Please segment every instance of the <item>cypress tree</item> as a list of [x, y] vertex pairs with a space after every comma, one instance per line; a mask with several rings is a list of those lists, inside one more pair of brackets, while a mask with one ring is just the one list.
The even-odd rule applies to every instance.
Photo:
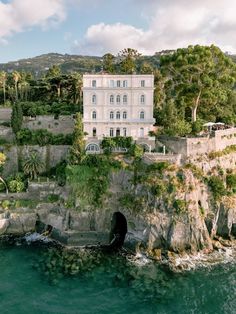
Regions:
[[17, 132], [19, 132], [21, 128], [23, 120], [23, 115], [22, 108], [20, 104], [21, 103], [14, 103], [13, 106], [11, 118], [11, 125], [14, 133], [17, 134]]
[[72, 147], [70, 153], [70, 163], [73, 164], [79, 164], [82, 160], [85, 155], [85, 143], [83, 125], [82, 116], [79, 112], [78, 114], [77, 112], [76, 117], [74, 132], [74, 138]]

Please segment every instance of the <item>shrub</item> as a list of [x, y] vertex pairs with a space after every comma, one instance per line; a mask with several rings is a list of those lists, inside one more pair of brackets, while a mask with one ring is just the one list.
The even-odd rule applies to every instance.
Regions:
[[231, 189], [235, 189], [236, 187], [236, 174], [227, 174], [226, 179], [226, 183], [227, 187]]
[[23, 191], [25, 187], [24, 183], [21, 181], [15, 180], [11, 180], [8, 185], [9, 191], [13, 193], [18, 193]]
[[212, 192], [214, 198], [217, 200], [219, 199], [226, 194], [226, 191], [224, 185], [222, 181], [222, 179], [217, 176], [213, 176], [208, 180], [208, 184]]
[[147, 170], [148, 172], [152, 172], [156, 171], [160, 173], [160, 174], [164, 174], [162, 173], [171, 165], [167, 162], [158, 162], [154, 163], [150, 165], [148, 165]]
[[3, 200], [1, 203], [2, 208], [5, 209], [9, 209], [9, 208], [11, 204], [12, 203], [8, 200]]
[[164, 183], [159, 183], [151, 187], [151, 191], [154, 195], [159, 197], [160, 196], [166, 191], [166, 187], [165, 187]]
[[55, 194], [49, 194], [47, 198], [47, 201], [51, 203], [57, 202], [59, 199], [59, 195]]
[[176, 214], [178, 214], [178, 215], [186, 212], [187, 210], [187, 204], [185, 200], [177, 199], [176, 199], [173, 204], [173, 208], [175, 209]]

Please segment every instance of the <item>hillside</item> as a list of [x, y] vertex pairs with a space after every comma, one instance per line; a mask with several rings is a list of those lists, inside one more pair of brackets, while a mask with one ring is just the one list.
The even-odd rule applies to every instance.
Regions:
[[[48, 69], [54, 65], [59, 65], [63, 74], [78, 71], [82, 73], [89, 72], [99, 72], [102, 68], [102, 57], [96, 56], [91, 56], [73, 55], [67, 54], [49, 53], [45, 54], [31, 58], [23, 59], [6, 63], [0, 63], [0, 71], [12, 72], [13, 70], [31, 72], [36, 77], [41, 77]], [[138, 68], [145, 62], [147, 62], [155, 68], [159, 66], [160, 57], [165, 54], [165, 55], [173, 52], [173, 50], [165, 50], [160, 52], [156, 52], [153, 56], [141, 56], [137, 62]], [[230, 55], [234, 62], [236, 62], [236, 55]], [[117, 60], [118, 63], [118, 57]]]
[[31, 58], [23, 59], [6, 63], [0, 63], [0, 71], [3, 70], [7, 72], [11, 72], [15, 70], [19, 71], [23, 71], [30, 72], [37, 77], [41, 76], [45, 72], [54, 65], [59, 65], [63, 73], [67, 73], [75, 71], [85, 72], [89, 71], [99, 71], [101, 67], [101, 57], [86, 56], [72, 55], [64, 54], [66, 55], [55, 53], [49, 53], [45, 54]]
[[[13, 70], [30, 72], [36, 76], [34, 77], [39, 77], [51, 67], [54, 65], [59, 65], [61, 69], [63, 74], [78, 71], [83, 73], [88, 72], [99, 72], [102, 67], [102, 57], [94, 56], [86, 56], [63, 54], [53, 53], [45, 54], [31, 58], [23, 59], [6, 63], [0, 63], [0, 71], [12, 72]], [[149, 62], [152, 66], [157, 67], [159, 63], [161, 53], [157, 53], [153, 56], [142, 56], [138, 63], [141, 64], [144, 62]]]

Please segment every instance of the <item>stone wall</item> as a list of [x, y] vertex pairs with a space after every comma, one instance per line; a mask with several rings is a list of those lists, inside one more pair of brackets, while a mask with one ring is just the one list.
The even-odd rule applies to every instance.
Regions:
[[168, 154], [152, 153], [145, 153], [143, 159], [145, 163], [150, 164], [157, 162], [167, 162], [175, 164], [180, 165], [181, 161], [181, 155], [179, 154]]
[[40, 146], [36, 145], [32, 146], [14, 146], [4, 145], [0, 147], [0, 151], [4, 152], [7, 156], [7, 160], [4, 169], [4, 176], [7, 176], [18, 171], [19, 165], [19, 159], [23, 159], [27, 157], [32, 151], [37, 151], [45, 165], [44, 170], [45, 171], [52, 167], [56, 166], [60, 161], [66, 158], [68, 151], [70, 147], [69, 145], [56, 145]]
[[11, 119], [11, 115], [12, 109], [10, 108], [0, 108], [0, 122], [10, 121]]
[[236, 128], [232, 128], [228, 129], [215, 131], [210, 135], [203, 137], [184, 138], [174, 137], [160, 136], [159, 139], [166, 147], [176, 154], [180, 154], [184, 157], [195, 157], [199, 155], [208, 154], [213, 151], [217, 151], [222, 150], [231, 145], [236, 145]]
[[12, 129], [9, 127], [1, 126], [0, 124], [0, 139], [4, 139], [8, 141], [12, 141], [14, 137], [14, 135]]
[[73, 133], [74, 127], [74, 121], [73, 116], [61, 116], [60, 115], [58, 119], [53, 118], [55, 117], [51, 115], [41, 115], [43, 116], [38, 116], [34, 118], [30, 117], [24, 117], [23, 129], [24, 128], [28, 128], [32, 130], [45, 129], [49, 131], [54, 134], [60, 134], [58, 133], [68, 134]]
[[187, 142], [186, 138], [173, 137], [165, 136], [160, 136], [159, 139], [159, 141], [167, 147], [172, 152], [176, 154], [180, 154], [184, 156], [187, 156]]
[[232, 129], [220, 130], [215, 132], [215, 151], [222, 150], [228, 146], [232, 145], [236, 145], [236, 128], [230, 128]]

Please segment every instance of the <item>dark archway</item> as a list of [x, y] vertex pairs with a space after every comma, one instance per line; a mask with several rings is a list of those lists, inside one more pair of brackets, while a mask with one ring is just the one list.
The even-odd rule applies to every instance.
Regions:
[[119, 137], [120, 135], [120, 128], [117, 128], [116, 131], [116, 137]]
[[118, 249], [122, 247], [124, 243], [125, 237], [128, 230], [127, 227], [127, 221], [124, 215], [120, 212], [115, 212], [112, 217], [111, 224], [110, 240], [110, 244], [109, 247], [113, 249]]
[[97, 137], [96, 136], [97, 133], [96, 128], [93, 128], [93, 137]]

